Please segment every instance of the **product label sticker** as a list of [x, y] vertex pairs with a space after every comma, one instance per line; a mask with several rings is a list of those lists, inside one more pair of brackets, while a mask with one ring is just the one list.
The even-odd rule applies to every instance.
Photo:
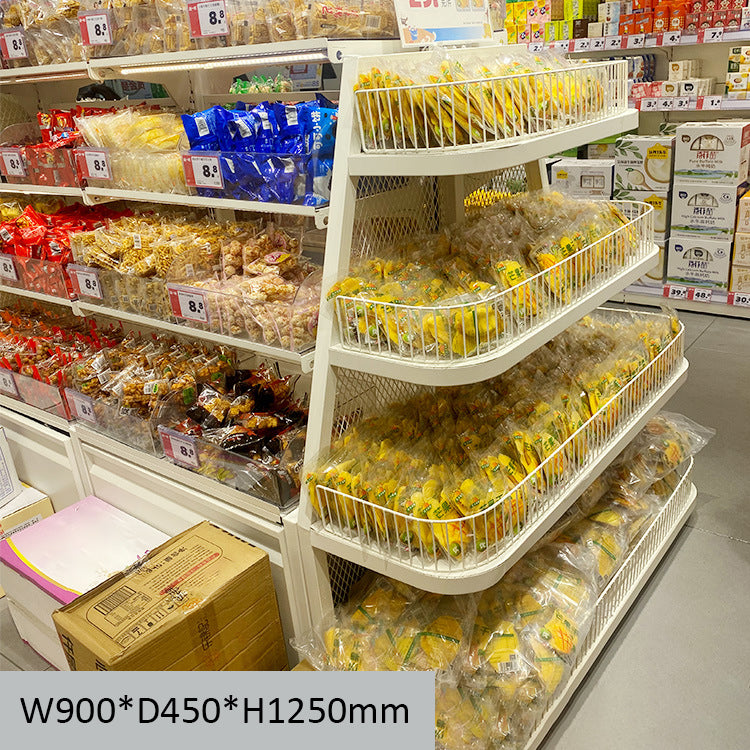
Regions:
[[190, 468], [199, 468], [200, 464], [195, 438], [175, 431], [160, 425], [158, 429], [163, 450], [166, 455], [177, 463]]
[[13, 257], [3, 253], [0, 257], [0, 278], [12, 281], [18, 281], [18, 276]]
[[225, 0], [209, 0], [198, 2], [187, 2], [190, 38], [196, 38], [224, 36], [229, 33], [227, 12]]

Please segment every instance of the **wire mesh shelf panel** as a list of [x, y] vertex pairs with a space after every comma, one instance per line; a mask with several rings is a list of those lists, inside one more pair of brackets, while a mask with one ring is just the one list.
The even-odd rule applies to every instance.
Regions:
[[[472, 515], [451, 517], [438, 520], [410, 515], [320, 484], [315, 485], [313, 500], [319, 515], [316, 528], [353, 543], [370, 553], [396, 560], [416, 570], [434, 572], [469, 571], [500, 557], [507, 548], [523, 539], [530, 527], [567, 496], [582, 474], [594, 466], [628, 427], [642, 417], [671, 383], [683, 361], [683, 329], [682, 325], [672, 341], [542, 462], [511, 490], [495, 500], [490, 507]], [[388, 409], [389, 404], [428, 388], [363, 373], [346, 371], [340, 375], [333, 434], [339, 436], [352, 424], [374, 413]], [[614, 316], [628, 312], [608, 311]]]
[[[439, 61], [429, 52], [389, 56], [385, 59], [365, 57], [359, 59], [359, 82], [355, 97], [362, 150], [369, 153], [429, 152], [514, 145], [537, 136], [560, 131], [622, 113], [627, 109], [627, 63], [623, 60], [573, 64], [553, 69], [502, 74], [508, 68], [496, 62], [497, 48], [456, 51], [450, 61]], [[411, 76], [421, 67], [431, 82], [415, 83]]]
[[351, 588], [362, 578], [366, 571], [364, 567], [346, 560], [330, 553], [327, 557], [328, 574], [334, 606], [347, 602], [349, 598]]
[[528, 190], [526, 170], [524, 165], [518, 165], [510, 168], [464, 176], [464, 204], [467, 215], [475, 211], [492, 205], [502, 198], [520, 194]]
[[[622, 226], [544, 270], [508, 288], [483, 296], [473, 295], [473, 300], [454, 304], [411, 305], [358, 296], [340, 295], [334, 299], [335, 315], [342, 346], [351, 350], [398, 359], [429, 363], [445, 363], [465, 361], [485, 355], [504, 352], [535, 332], [538, 328], [566, 314], [572, 307], [592, 296], [624, 271], [636, 265], [653, 253], [653, 207], [643, 203], [615, 200], [612, 204], [628, 218]], [[367, 247], [382, 246], [382, 234]]]

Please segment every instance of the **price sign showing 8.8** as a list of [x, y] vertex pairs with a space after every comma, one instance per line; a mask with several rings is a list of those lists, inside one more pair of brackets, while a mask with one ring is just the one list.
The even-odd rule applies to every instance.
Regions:
[[14, 177], [22, 177], [26, 176], [26, 170], [23, 157], [20, 149], [3, 149], [0, 153], [2, 157], [2, 171], [5, 176]]
[[0, 278], [13, 281], [18, 281], [18, 274], [12, 256], [5, 254], [0, 254]]
[[167, 284], [168, 293], [171, 307], [173, 312], [177, 317], [196, 322], [209, 323], [209, 318], [208, 307], [205, 293], [192, 287], [188, 287], [172, 284]]
[[3, 56], [6, 60], [23, 59], [28, 57], [28, 53], [23, 30], [20, 28], [13, 29], [0, 33], [0, 50]]
[[79, 419], [92, 423], [96, 423], [96, 417], [94, 411], [94, 403], [91, 397], [69, 388], [65, 388], [65, 393], [72, 412]]
[[224, 185], [219, 156], [215, 154], [205, 154], [197, 155], [193, 153], [187, 153], [182, 155], [183, 165], [186, 183], [189, 187], [206, 188], [213, 188], [222, 189]]
[[0, 392], [4, 393], [11, 396], [16, 397], [19, 395], [13, 374], [10, 370], [4, 368], [0, 368]]
[[112, 32], [112, 24], [109, 11], [105, 10], [97, 10], [93, 11], [86, 11], [79, 13], [79, 23], [81, 31], [81, 38], [84, 46], [96, 46], [109, 45], [113, 43]]
[[199, 468], [200, 464], [195, 439], [191, 436], [185, 435], [159, 425], [158, 429], [163, 449], [165, 454], [176, 462], [185, 466], [193, 468]]
[[68, 264], [68, 270], [69, 274], [75, 281], [80, 295], [101, 299], [103, 298], [98, 272], [98, 270], [73, 264]]
[[88, 179], [111, 180], [112, 175], [107, 151], [102, 149], [94, 149], [82, 148], [76, 150], [76, 159], [83, 176]]
[[209, 0], [200, 2], [188, 2], [188, 14], [190, 33], [190, 38], [196, 38], [218, 36], [223, 36], [229, 33], [225, 0]]

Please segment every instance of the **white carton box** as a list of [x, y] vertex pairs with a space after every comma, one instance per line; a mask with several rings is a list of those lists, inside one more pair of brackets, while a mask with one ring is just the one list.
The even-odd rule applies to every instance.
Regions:
[[746, 184], [736, 188], [720, 184], [687, 182], [675, 180], [672, 191], [671, 234], [696, 234], [713, 237], [731, 237], [734, 231], [738, 198], [745, 192]]
[[732, 260], [733, 265], [738, 265], [750, 267], [750, 234], [737, 232], [735, 235], [734, 240], [734, 246]]
[[609, 199], [612, 193], [612, 175], [615, 161], [611, 159], [600, 159], [584, 160], [565, 158], [553, 165], [551, 187], [574, 197], [593, 197]]
[[725, 93], [728, 94], [732, 92], [746, 92], [748, 89], [748, 73], [736, 72], [738, 73], [727, 73], [725, 81]]
[[631, 190], [615, 188], [613, 192], [613, 198], [616, 200], [628, 200], [642, 202], [646, 203], [654, 207], [654, 229], [655, 235], [664, 235], [667, 231], [669, 219], [669, 193], [666, 191], [651, 191]]
[[672, 169], [674, 138], [663, 136], [650, 136], [628, 135], [618, 139], [616, 147], [614, 188], [625, 190], [637, 190], [664, 191], [668, 190], [672, 175]]
[[668, 243], [666, 278], [668, 282], [682, 285], [726, 289], [728, 285], [732, 239], [711, 239], [698, 236], [694, 237], [682, 236], [678, 237], [672, 236]]
[[672, 81], [680, 81], [692, 78], [699, 77], [701, 73], [701, 61], [698, 59], [689, 59], [685, 60], [676, 60], [670, 61], [669, 66], [668, 79]]
[[745, 181], [748, 175], [748, 159], [750, 155], [750, 121], [724, 121], [720, 122], [693, 122], [681, 124], [677, 129], [675, 143], [674, 178], [690, 181], [702, 180], [736, 186]]

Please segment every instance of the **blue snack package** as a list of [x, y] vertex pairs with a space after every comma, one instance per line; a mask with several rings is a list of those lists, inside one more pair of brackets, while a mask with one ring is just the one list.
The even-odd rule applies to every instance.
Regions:
[[274, 151], [278, 154], [303, 154], [305, 150], [303, 125], [300, 120], [297, 106], [280, 103], [274, 103], [272, 106], [278, 130]]
[[259, 135], [260, 123], [259, 119], [250, 112], [235, 110], [231, 110], [226, 113], [224, 125], [219, 135], [219, 140], [222, 151], [243, 152], [255, 152]]
[[266, 156], [258, 154], [258, 165], [265, 178], [267, 190], [271, 196], [270, 200], [281, 203], [290, 204], [294, 202], [295, 194], [295, 184], [298, 171], [295, 158], [291, 155], [286, 156], [272, 155]]
[[259, 119], [260, 126], [257, 132], [256, 145], [255, 152], [274, 153], [275, 140], [278, 134], [278, 127], [272, 106], [267, 102], [263, 102], [252, 109], [249, 113]]
[[220, 149], [219, 136], [226, 118], [226, 110], [218, 105], [207, 110], [190, 115], [186, 114], [181, 117], [191, 150], [208, 151], [215, 151]]
[[330, 193], [333, 165], [333, 159], [324, 159], [309, 154], [306, 158], [306, 191], [304, 201], [304, 205], [311, 206], [321, 206], [330, 201]]

